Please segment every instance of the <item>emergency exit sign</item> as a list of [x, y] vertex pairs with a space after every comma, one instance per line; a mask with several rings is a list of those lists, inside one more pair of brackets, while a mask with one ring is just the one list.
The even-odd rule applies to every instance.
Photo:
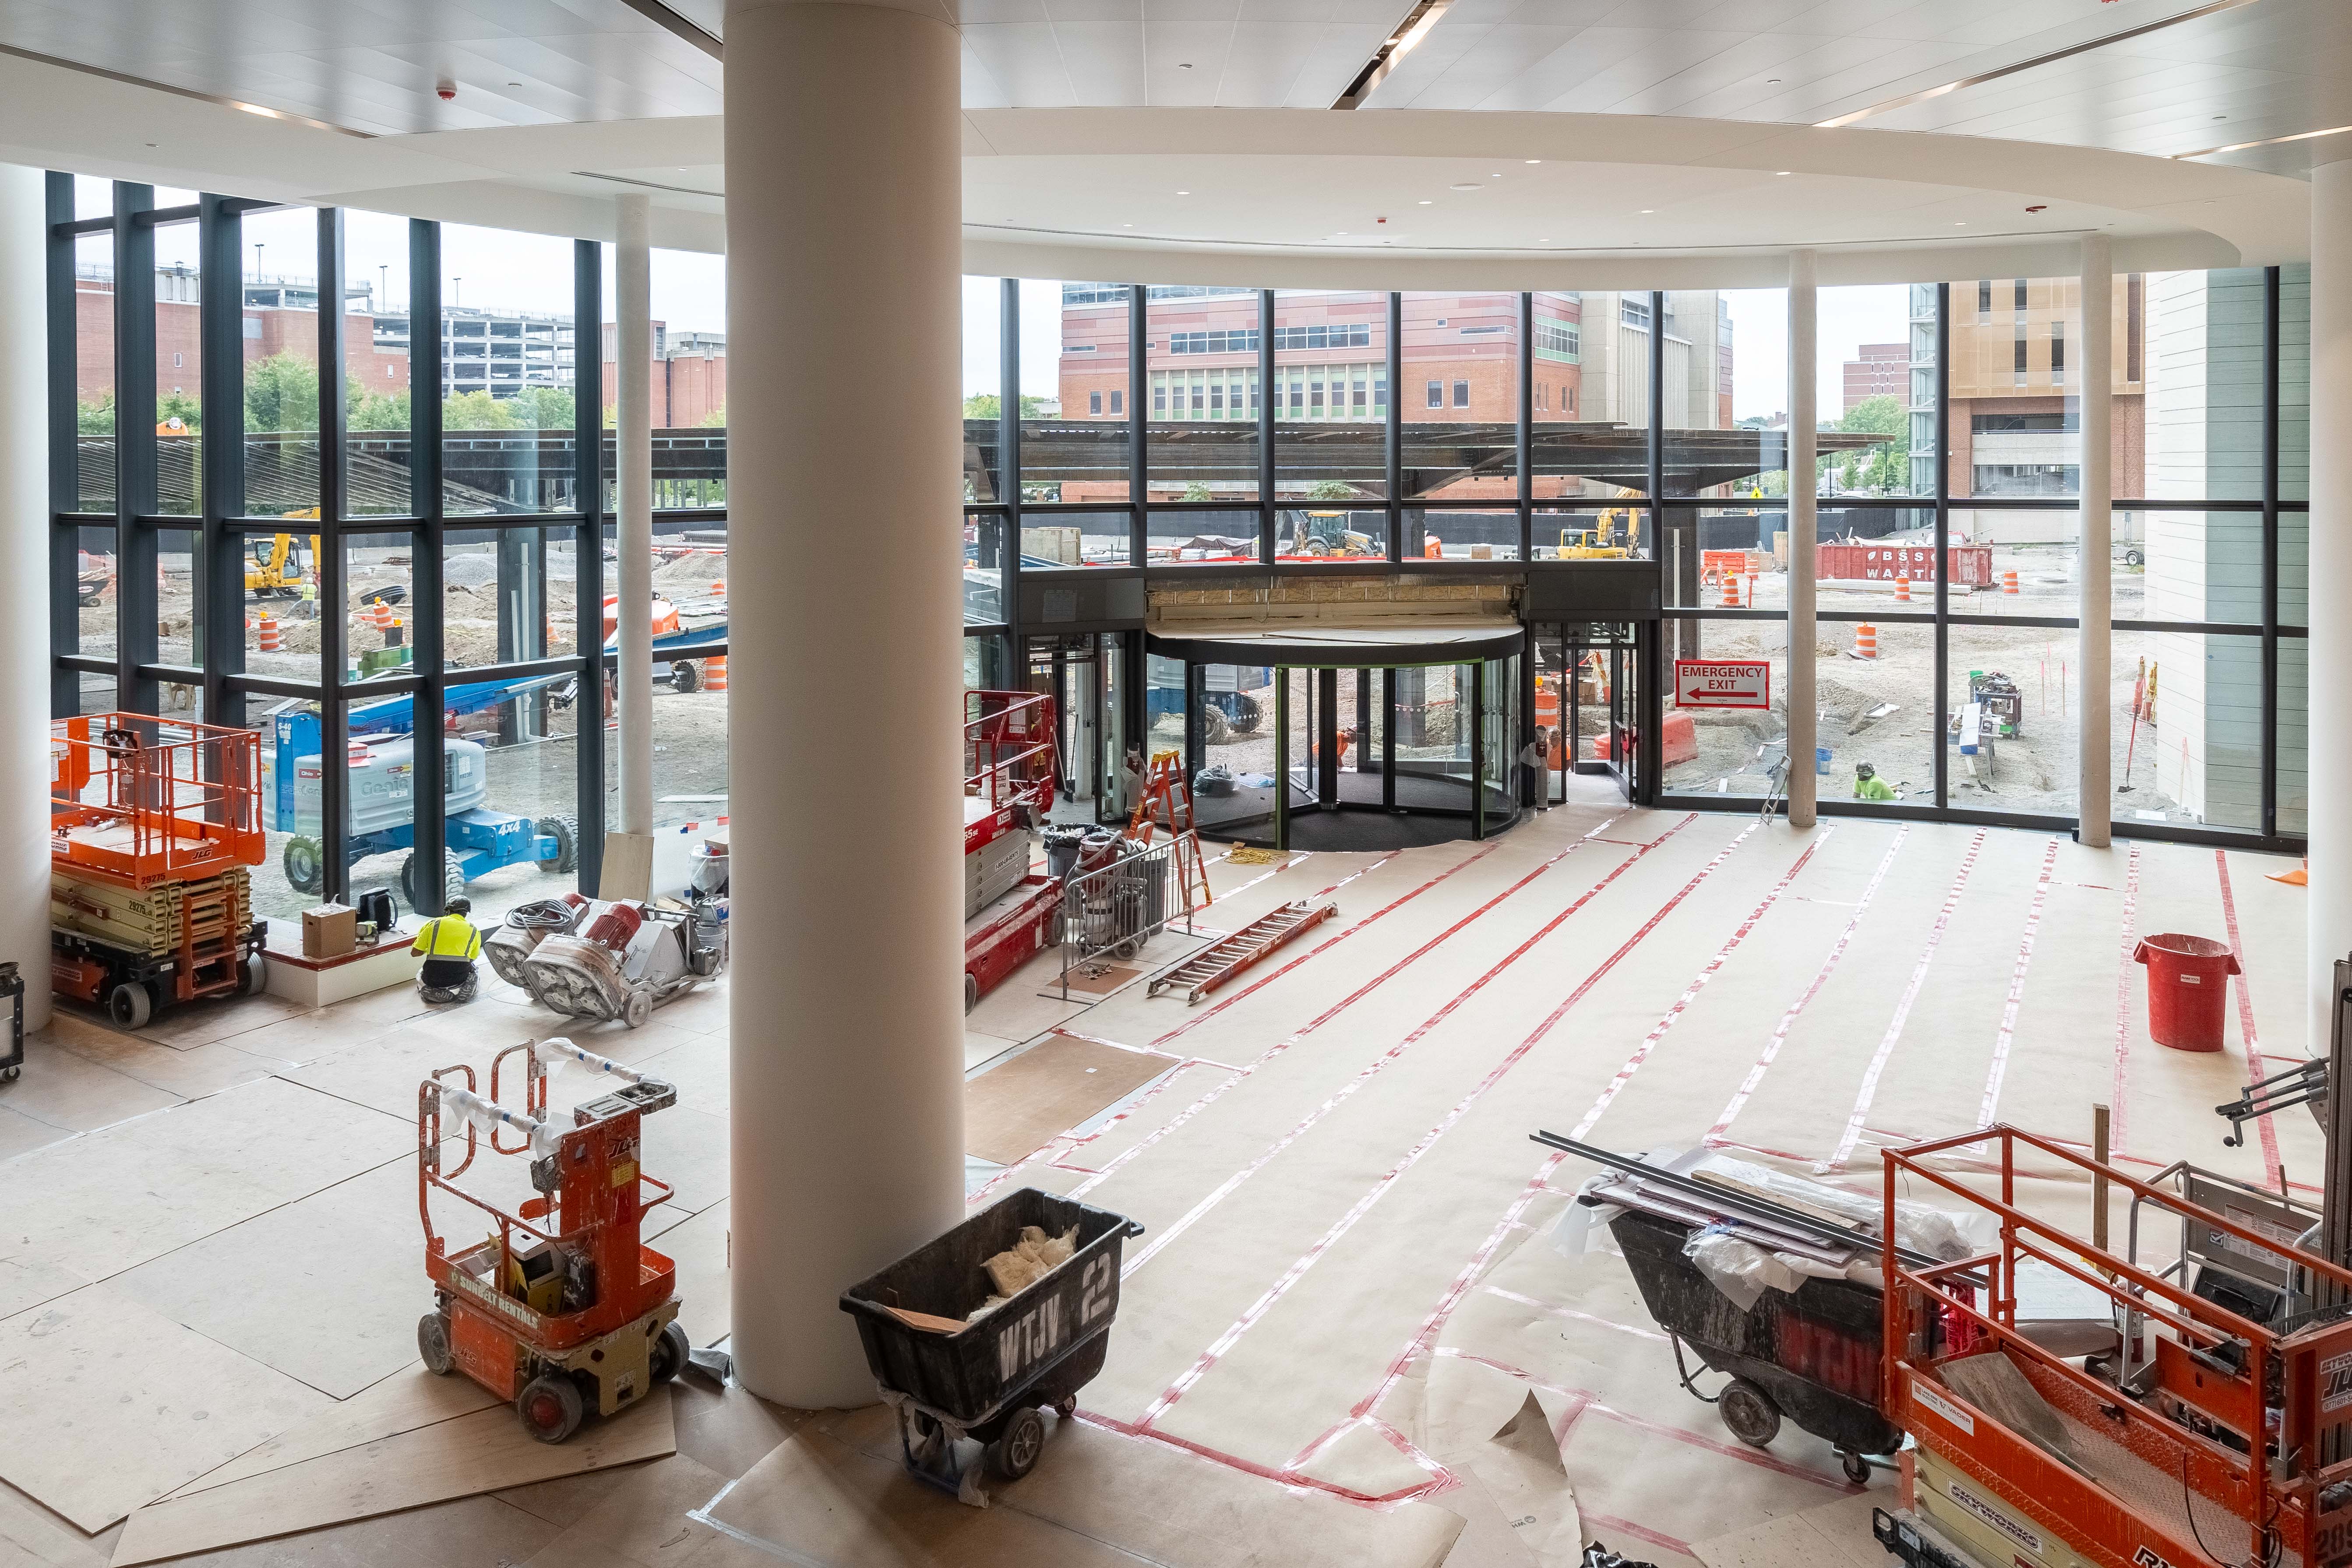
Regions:
[[1769, 710], [1769, 663], [1766, 660], [1714, 661], [1677, 659], [1675, 663], [1675, 702], [1681, 707]]

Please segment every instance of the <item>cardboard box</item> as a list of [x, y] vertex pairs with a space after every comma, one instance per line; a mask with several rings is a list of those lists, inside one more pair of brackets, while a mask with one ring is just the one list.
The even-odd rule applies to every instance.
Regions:
[[337, 957], [352, 952], [356, 944], [356, 910], [352, 907], [330, 903], [303, 911], [303, 954], [306, 958], [321, 959]]

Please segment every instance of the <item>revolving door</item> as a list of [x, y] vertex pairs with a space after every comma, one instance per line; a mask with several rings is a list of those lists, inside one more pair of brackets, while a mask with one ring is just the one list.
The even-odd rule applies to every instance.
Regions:
[[[1381, 637], [1307, 647], [1292, 638], [1252, 641], [1151, 637], [1151, 712], [1171, 739], [1181, 732], [1202, 833], [1278, 849], [1368, 850], [1485, 837], [1512, 826], [1540, 784], [1522, 726], [1526, 636], [1517, 626], [1406, 640], [1385, 628]], [[1174, 724], [1162, 717], [1181, 691], [1184, 710]]]

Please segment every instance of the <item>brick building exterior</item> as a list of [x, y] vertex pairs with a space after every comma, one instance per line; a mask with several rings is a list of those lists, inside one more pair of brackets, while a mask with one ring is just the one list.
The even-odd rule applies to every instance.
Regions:
[[[722, 333], [670, 331], [662, 320], [652, 321], [653, 352], [650, 378], [653, 427], [657, 428], [690, 428], [724, 416], [727, 391], [726, 339]], [[604, 406], [614, 409], [617, 399], [617, 325], [604, 322], [602, 336]]]
[[[1255, 420], [1260, 411], [1259, 298], [1255, 290], [1156, 286], [1147, 290], [1144, 379], [1129, 385], [1129, 289], [1118, 285], [1065, 284], [1063, 294], [1059, 418], [1126, 421], [1129, 396], [1141, 396], [1149, 421]], [[1518, 296], [1506, 291], [1404, 294], [1402, 300], [1401, 419], [1407, 422], [1511, 423], [1520, 400]], [[1545, 291], [1532, 295], [1532, 375], [1528, 397], [1537, 422], [1647, 423], [1648, 295]], [[1284, 292], [1275, 298], [1274, 416], [1278, 423], [1384, 422], [1388, 412], [1387, 299], [1383, 292]], [[1731, 424], [1731, 339], [1718, 294], [1679, 290], [1667, 296], [1667, 423], [1674, 427], [1724, 428]], [[1615, 492], [1571, 476], [1538, 475], [1534, 494], [1544, 500]], [[1509, 478], [1461, 480], [1442, 493], [1458, 499], [1515, 492]], [[1065, 500], [1125, 500], [1124, 484], [1065, 483]], [[1180, 499], [1183, 485], [1148, 483], [1147, 500]]]
[[[201, 370], [200, 306], [196, 276], [192, 270], [159, 269], [156, 278], [156, 384], [159, 397], [199, 395]], [[113, 289], [110, 276], [81, 276], [76, 285], [78, 395], [85, 402], [112, 392], [114, 384]], [[316, 310], [305, 305], [247, 304], [243, 314], [243, 354], [247, 365], [286, 353], [315, 362], [318, 332]], [[348, 370], [371, 394], [388, 395], [408, 390], [409, 364], [403, 321], [398, 348], [380, 344], [377, 318], [371, 310], [349, 310], [345, 325]]]
[[1907, 399], [1910, 351], [1907, 342], [1865, 343], [1858, 345], [1858, 357], [1843, 363], [1843, 412], [1850, 412], [1859, 404], [1874, 396], [1892, 396], [1900, 401]]
[[[2084, 391], [2079, 279], [2070, 278], [1973, 280], [1952, 283], [1948, 401], [1945, 415], [1951, 495], [2072, 495], [2079, 490], [2079, 410], [2066, 406]], [[2112, 291], [2111, 358], [2105, 379], [2111, 405], [2112, 494], [2133, 499], [2147, 494], [2147, 279], [2133, 274], [2116, 279]]]

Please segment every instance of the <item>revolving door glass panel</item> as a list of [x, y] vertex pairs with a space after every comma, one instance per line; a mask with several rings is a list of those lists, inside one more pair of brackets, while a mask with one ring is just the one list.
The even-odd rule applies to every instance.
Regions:
[[1274, 820], [1277, 759], [1275, 670], [1268, 667], [1209, 664], [1191, 666], [1193, 704], [1197, 707], [1199, 757], [1194, 768], [1195, 818], [1202, 830], [1234, 833], [1254, 829], [1263, 832]]

